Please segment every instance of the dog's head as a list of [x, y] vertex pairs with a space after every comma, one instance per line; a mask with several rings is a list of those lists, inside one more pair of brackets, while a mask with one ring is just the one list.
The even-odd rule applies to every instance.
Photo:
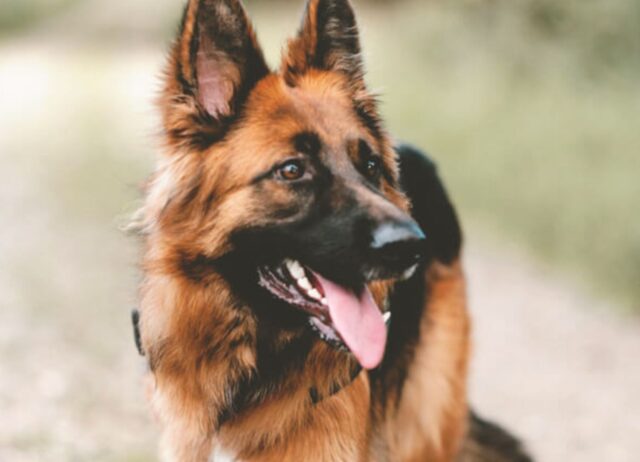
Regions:
[[234, 294], [272, 324], [283, 329], [312, 329], [331, 344], [346, 346], [365, 368], [375, 367], [383, 356], [386, 334], [383, 311], [385, 281], [407, 278], [421, 257], [424, 235], [407, 211], [408, 205], [398, 186], [397, 158], [376, 110], [375, 100], [367, 91], [363, 77], [360, 46], [354, 13], [347, 0], [310, 0], [298, 35], [290, 40], [279, 71], [270, 72], [240, 0], [194, 0], [189, 3], [170, 62], [161, 103], [168, 153], [150, 188], [149, 223], [158, 239], [159, 257], [187, 277], [205, 282], [209, 270], [224, 276]]

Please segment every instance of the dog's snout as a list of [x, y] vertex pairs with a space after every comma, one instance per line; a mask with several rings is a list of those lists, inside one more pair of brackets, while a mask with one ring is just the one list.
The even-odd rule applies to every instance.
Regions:
[[391, 221], [380, 224], [372, 231], [371, 249], [381, 263], [390, 269], [401, 271], [411, 267], [420, 261], [424, 251], [425, 234], [415, 221], [409, 219], [402, 221]]

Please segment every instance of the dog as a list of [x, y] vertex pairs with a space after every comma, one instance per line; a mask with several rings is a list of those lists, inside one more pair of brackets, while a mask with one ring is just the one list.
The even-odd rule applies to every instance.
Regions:
[[393, 143], [379, 115], [375, 96], [366, 89], [356, 18], [348, 0], [309, 0], [297, 35], [288, 41], [279, 71], [267, 66], [253, 29], [240, 0], [191, 0], [186, 7], [178, 36], [171, 51], [159, 103], [163, 127], [164, 153], [145, 189], [146, 199], [136, 223], [144, 242], [139, 312], [133, 313], [139, 345], [149, 364], [149, 401], [163, 428], [162, 453], [167, 461], [237, 460], [242, 461], [530, 461], [516, 438], [471, 413], [466, 397], [470, 327], [460, 255], [462, 239], [457, 216], [432, 162], [418, 149]]

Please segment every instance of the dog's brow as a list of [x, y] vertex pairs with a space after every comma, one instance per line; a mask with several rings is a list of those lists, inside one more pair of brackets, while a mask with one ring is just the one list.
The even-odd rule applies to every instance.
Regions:
[[374, 156], [374, 152], [368, 142], [361, 138], [354, 138], [349, 140], [348, 140], [346, 144], [347, 152], [352, 161], [356, 164], [365, 159]]
[[270, 168], [270, 169], [261, 173], [257, 175], [253, 178], [251, 179], [250, 184], [256, 184], [270, 177], [273, 173], [273, 168]]
[[[321, 144], [320, 137], [315, 132], [309, 131], [302, 131], [292, 137], [292, 142], [294, 150], [299, 154], [310, 156], [315, 158], [320, 154]], [[257, 175], [251, 180], [251, 184], [257, 183], [269, 177], [273, 173], [273, 168], [270, 169]]]
[[374, 155], [373, 150], [369, 144], [363, 139], [359, 139], [358, 144], [358, 153], [361, 158], [370, 157]]
[[315, 157], [319, 154], [321, 143], [319, 136], [315, 133], [311, 131], [305, 131], [294, 135], [293, 140], [294, 148], [300, 153], [310, 155]]

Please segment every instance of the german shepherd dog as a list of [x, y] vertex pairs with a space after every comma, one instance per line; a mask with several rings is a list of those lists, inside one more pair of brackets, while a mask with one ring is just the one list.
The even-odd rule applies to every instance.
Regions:
[[376, 101], [365, 86], [356, 19], [348, 0], [309, 0], [298, 34], [288, 42], [279, 71], [270, 71], [240, 0], [190, 0], [169, 60], [160, 102], [166, 151], [146, 188], [146, 200], [138, 222], [145, 244], [139, 325], [140, 345], [148, 359], [150, 400], [163, 428], [163, 455], [169, 461], [235, 460], [244, 461], [529, 461], [515, 438], [472, 414], [467, 403], [466, 385], [470, 329], [460, 257], [461, 234], [456, 215], [432, 164], [421, 152], [407, 146], [394, 146], [377, 112]]

